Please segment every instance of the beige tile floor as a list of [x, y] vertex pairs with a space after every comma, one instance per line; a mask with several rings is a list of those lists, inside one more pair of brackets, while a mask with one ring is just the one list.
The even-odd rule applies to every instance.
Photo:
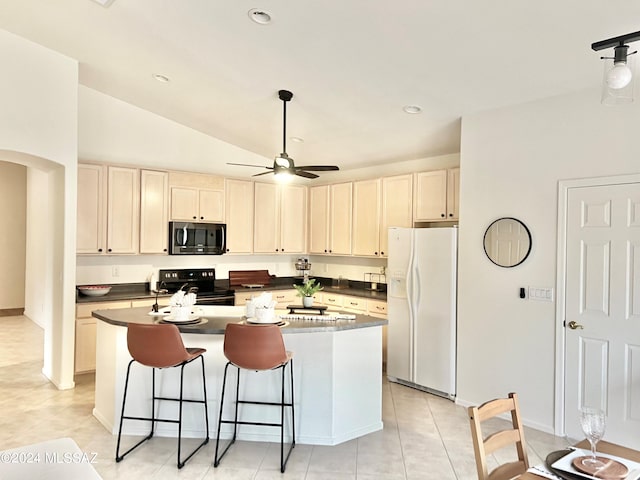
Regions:
[[[116, 439], [105, 430], [91, 414], [93, 403], [93, 374], [76, 376], [76, 389], [61, 392], [51, 385], [41, 373], [43, 336], [42, 330], [26, 317], [0, 317], [0, 450], [8, 449], [62, 437], [71, 437], [85, 453], [97, 453], [96, 469], [104, 479], [218, 479], [246, 479], [265, 480], [278, 478], [314, 480], [386, 480], [417, 479], [472, 480], [476, 478], [474, 457], [465, 409], [445, 399], [385, 381], [383, 388], [383, 430], [334, 447], [296, 445], [284, 475], [280, 473], [278, 445], [255, 442], [237, 442], [216, 470], [211, 466], [214, 442], [210, 442], [179, 471], [175, 464], [176, 443], [174, 439], [155, 438], [116, 465], [114, 458]], [[526, 432], [531, 464], [541, 463], [547, 453], [565, 446], [568, 441], [528, 428]], [[494, 460], [502, 462], [509, 456], [506, 452]]]

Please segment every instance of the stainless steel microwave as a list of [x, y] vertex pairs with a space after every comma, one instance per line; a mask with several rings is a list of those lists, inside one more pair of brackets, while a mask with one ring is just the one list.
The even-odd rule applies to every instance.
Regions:
[[171, 222], [169, 222], [169, 255], [220, 255], [226, 252], [226, 224], [213, 223]]

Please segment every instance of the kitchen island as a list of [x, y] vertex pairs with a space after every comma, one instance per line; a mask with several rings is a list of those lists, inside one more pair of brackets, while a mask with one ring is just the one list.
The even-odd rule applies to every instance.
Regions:
[[[296, 442], [302, 444], [335, 445], [382, 429], [382, 328], [386, 320], [357, 314], [353, 320], [301, 320], [287, 319], [282, 328], [286, 348], [294, 352]], [[126, 326], [130, 323], [158, 323], [163, 317], [150, 315], [147, 307], [136, 308], [94, 311], [93, 316], [100, 320], [97, 325], [96, 384], [94, 415], [112, 434], [117, 434], [126, 369], [131, 358], [126, 347]], [[204, 306], [198, 312], [202, 323], [179, 326], [186, 347], [206, 347], [205, 360], [209, 414], [208, 436], [215, 436], [223, 372], [226, 360], [223, 354], [224, 329], [227, 323], [244, 321], [244, 307]], [[251, 375], [250, 381], [241, 381], [241, 397], [265, 401], [276, 401], [279, 396], [280, 382], [278, 372], [243, 372], [244, 379]], [[145, 416], [150, 412], [150, 368], [134, 364], [127, 405], [127, 414]], [[185, 406], [183, 436], [204, 437], [201, 406]], [[278, 429], [250, 426], [240, 426], [237, 438], [246, 440], [279, 442]], [[200, 369], [191, 365], [185, 368], [185, 398], [202, 398]], [[177, 396], [179, 369], [162, 370], [156, 388], [165, 396]], [[241, 411], [244, 418], [271, 422], [279, 420], [279, 409], [244, 405]], [[149, 428], [146, 422], [125, 422], [123, 433], [129, 435], [147, 435]], [[176, 436], [176, 426], [157, 423], [156, 434], [162, 436]], [[170, 402], [161, 402], [161, 416], [177, 416], [177, 406]], [[225, 412], [233, 410], [233, 402], [225, 402]], [[229, 438], [231, 426], [223, 433], [223, 438]]]

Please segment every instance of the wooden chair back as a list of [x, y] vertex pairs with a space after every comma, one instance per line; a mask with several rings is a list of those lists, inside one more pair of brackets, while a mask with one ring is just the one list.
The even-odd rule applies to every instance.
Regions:
[[[474, 448], [478, 476], [478, 480], [509, 480], [527, 471], [529, 466], [523, 426], [521, 421], [517, 393], [509, 393], [508, 398], [495, 399], [476, 407], [469, 407], [468, 411]], [[503, 464], [489, 472], [488, 469], [487, 456], [498, 450], [514, 443], [518, 460]], [[485, 438], [483, 435], [481, 426], [482, 422], [505, 413], [511, 413], [511, 427], [492, 433]]]

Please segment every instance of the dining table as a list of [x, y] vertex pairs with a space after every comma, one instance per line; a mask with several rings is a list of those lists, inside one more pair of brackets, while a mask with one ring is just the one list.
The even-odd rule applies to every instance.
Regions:
[[[612, 455], [640, 463], [640, 451], [621, 446], [616, 444], [601, 440], [597, 444], [597, 451], [601, 453]], [[532, 472], [526, 472], [515, 479], [519, 480], [539, 480], [543, 477]], [[588, 440], [583, 440], [575, 445], [575, 447], [587, 450], [589, 450], [590, 446]]]

